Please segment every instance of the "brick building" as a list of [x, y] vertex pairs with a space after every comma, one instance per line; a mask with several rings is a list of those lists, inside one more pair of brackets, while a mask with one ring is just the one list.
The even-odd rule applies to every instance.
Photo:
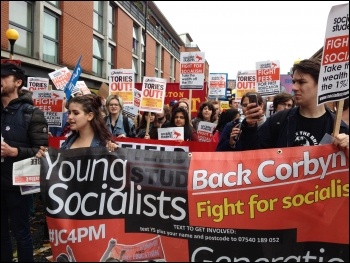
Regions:
[[[10, 45], [5, 33], [10, 28], [17, 29], [20, 38], [15, 42], [13, 59], [20, 60], [27, 76], [48, 78], [48, 73], [63, 67], [73, 70], [78, 59], [82, 55], [81, 65], [83, 70], [79, 80], [83, 80], [90, 89], [98, 89], [102, 82], [108, 83], [109, 69], [128, 68], [134, 69], [136, 82], [142, 82], [142, 76], [148, 76], [165, 78], [168, 83], [180, 81], [180, 52], [200, 51], [198, 46], [191, 44], [192, 40], [189, 34], [178, 35], [174, 29], [153, 1], [1, 1], [1, 58], [10, 58]], [[206, 61], [205, 80], [209, 78], [209, 66]]]

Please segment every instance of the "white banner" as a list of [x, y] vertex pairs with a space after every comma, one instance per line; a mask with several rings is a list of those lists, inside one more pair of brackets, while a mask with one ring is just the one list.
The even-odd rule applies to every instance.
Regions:
[[204, 82], [205, 60], [205, 56], [204, 52], [180, 52], [180, 89], [191, 90], [189, 89], [202, 90], [204, 87]]
[[168, 128], [159, 128], [157, 129], [158, 133], [158, 140], [184, 140], [184, 127], [170, 127]]
[[320, 73], [318, 83], [317, 105], [332, 101], [336, 101], [340, 99], [346, 99], [349, 95], [349, 3], [346, 4], [338, 5], [331, 8], [328, 18], [327, 23], [326, 33], [322, 56]]

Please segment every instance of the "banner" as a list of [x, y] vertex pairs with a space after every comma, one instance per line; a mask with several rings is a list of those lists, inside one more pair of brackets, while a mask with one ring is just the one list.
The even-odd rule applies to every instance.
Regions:
[[47, 120], [48, 126], [53, 127], [61, 127], [64, 125], [63, 120], [64, 99], [64, 95], [63, 91], [59, 90], [36, 90], [32, 92], [33, 104], [44, 112], [45, 118]]
[[163, 111], [164, 101], [166, 93], [166, 79], [154, 77], [144, 77], [143, 80], [143, 84], [141, 92], [140, 105], [139, 110], [141, 111], [145, 111], [158, 113], [162, 113]]
[[256, 92], [256, 72], [253, 70], [241, 70], [237, 72], [236, 88], [236, 92], [235, 101], [239, 101], [240, 102], [245, 93], [250, 92]]
[[53, 72], [49, 73], [48, 74], [53, 83], [58, 90], [64, 90], [71, 77], [72, 74], [71, 73], [67, 67], [63, 67], [65, 68], [58, 69]]
[[238, 152], [191, 153], [121, 149], [111, 152], [104, 148], [84, 148], [68, 150], [49, 149], [46, 158], [41, 159], [41, 190], [45, 202], [49, 235], [54, 261], [67, 251], [79, 262], [109, 260], [124, 260], [124, 256], [130, 261], [144, 260], [178, 262], [274, 262], [278, 261], [289, 262], [313, 261], [320, 262], [349, 262], [349, 161], [343, 152], [331, 145], [299, 147]]
[[[118, 145], [122, 148], [136, 149], [143, 150], [166, 151], [173, 151], [196, 152], [215, 152], [216, 147], [218, 142], [205, 142], [207, 143], [199, 142], [186, 141], [168, 140], [155, 140], [151, 139], [131, 138], [120, 138], [114, 137], [113, 140], [118, 143]], [[62, 144], [66, 138], [64, 137], [49, 137], [49, 146], [54, 148], [59, 149]]]
[[214, 131], [217, 125], [214, 123], [209, 122], [205, 121], [200, 121], [198, 124], [197, 133], [199, 142], [211, 142], [212, 140]]
[[317, 106], [326, 102], [337, 101], [341, 99], [345, 99], [349, 97], [349, 3], [345, 4], [332, 6], [327, 21], [326, 33], [322, 55], [321, 66], [318, 83]]
[[[198, 90], [180, 90], [179, 83], [167, 83], [166, 86], [166, 95], [164, 103], [169, 105], [171, 101], [178, 101], [185, 98], [190, 98], [190, 93], [192, 93], [191, 106], [191, 119], [197, 116], [197, 113], [202, 102], [207, 101], [207, 94], [206, 81], [204, 84], [204, 89]], [[135, 83], [135, 88], [141, 91], [142, 87], [142, 83]]]
[[48, 78], [32, 77], [28, 77], [27, 82], [27, 87], [29, 91], [42, 90], [48, 90], [49, 84], [49, 80]]
[[180, 90], [202, 90], [204, 87], [204, 82], [205, 60], [205, 52], [181, 52], [180, 55]]
[[134, 76], [134, 70], [132, 69], [111, 69], [110, 71], [109, 82], [109, 94], [112, 95], [119, 95], [122, 99], [124, 103], [124, 106], [133, 106], [134, 104], [134, 83], [135, 85]]
[[158, 133], [158, 140], [184, 140], [184, 127], [170, 127], [168, 128], [159, 128], [157, 129]]
[[256, 91], [262, 96], [269, 96], [274, 95], [280, 93], [280, 63], [277, 59], [273, 61], [266, 61], [256, 62]]
[[226, 73], [211, 73], [209, 74], [208, 89], [208, 98], [211, 99], [226, 99], [227, 97], [227, 84], [228, 74]]
[[[71, 76], [64, 89], [64, 93], [65, 91], [67, 101], [69, 101], [71, 96], [71, 95], [79, 91], [79, 88], [75, 86], [82, 72], [82, 66], [81, 68], [80, 63], [82, 56], [83, 55], [81, 55], [78, 60], [75, 67], [73, 72], [71, 75]], [[75, 92], [74, 93], [74, 89], [77, 89], [77, 91]]]
[[139, 109], [141, 96], [141, 91], [140, 91], [135, 88], [133, 89], [134, 97], [133, 95], [134, 100], [133, 105], [131, 105], [129, 106], [124, 104], [123, 108], [122, 113], [132, 119], [134, 119], [137, 115], [139, 113]]

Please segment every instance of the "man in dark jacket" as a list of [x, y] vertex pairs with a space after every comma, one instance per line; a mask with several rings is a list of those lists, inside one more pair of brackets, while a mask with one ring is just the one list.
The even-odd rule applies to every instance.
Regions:
[[[317, 105], [318, 80], [321, 66], [319, 61], [310, 59], [305, 59], [294, 65], [292, 69], [293, 75], [293, 89], [295, 101], [297, 107], [289, 110], [281, 111], [273, 115], [258, 129], [257, 128], [255, 116], [259, 116], [263, 113], [261, 107], [256, 107], [255, 103], [251, 103], [247, 105], [246, 117], [242, 124], [242, 132], [236, 148], [240, 150], [283, 147], [319, 145], [325, 134], [332, 134], [335, 118], [334, 114], [327, 109], [324, 105]], [[346, 153], [349, 156], [349, 127], [343, 121], [340, 126], [339, 134], [334, 137], [333, 143]]]
[[3, 63], [1, 67], [1, 134], [4, 140], [1, 143], [1, 155], [2, 159], [1, 168], [1, 262], [12, 262], [13, 254], [10, 235], [10, 226], [17, 243], [18, 262], [33, 262], [33, 243], [31, 235], [29, 218], [30, 214], [30, 207], [33, 200], [31, 195], [21, 195], [19, 186], [13, 186], [12, 181], [12, 171], [13, 163], [27, 158], [34, 157], [38, 151], [40, 146], [48, 146], [48, 125], [43, 113], [40, 109], [33, 107], [33, 102], [30, 93], [25, 93], [21, 91], [25, 81], [24, 71], [15, 65], [10, 63]]

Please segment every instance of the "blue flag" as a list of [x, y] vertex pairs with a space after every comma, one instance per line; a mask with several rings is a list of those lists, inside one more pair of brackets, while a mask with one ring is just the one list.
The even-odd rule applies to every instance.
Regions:
[[82, 55], [81, 55], [75, 67], [70, 79], [65, 88], [64, 93], [65, 91], [67, 101], [69, 101], [73, 90], [76, 85], [77, 82], [82, 71], [82, 69], [80, 65], [80, 60], [81, 62]]

